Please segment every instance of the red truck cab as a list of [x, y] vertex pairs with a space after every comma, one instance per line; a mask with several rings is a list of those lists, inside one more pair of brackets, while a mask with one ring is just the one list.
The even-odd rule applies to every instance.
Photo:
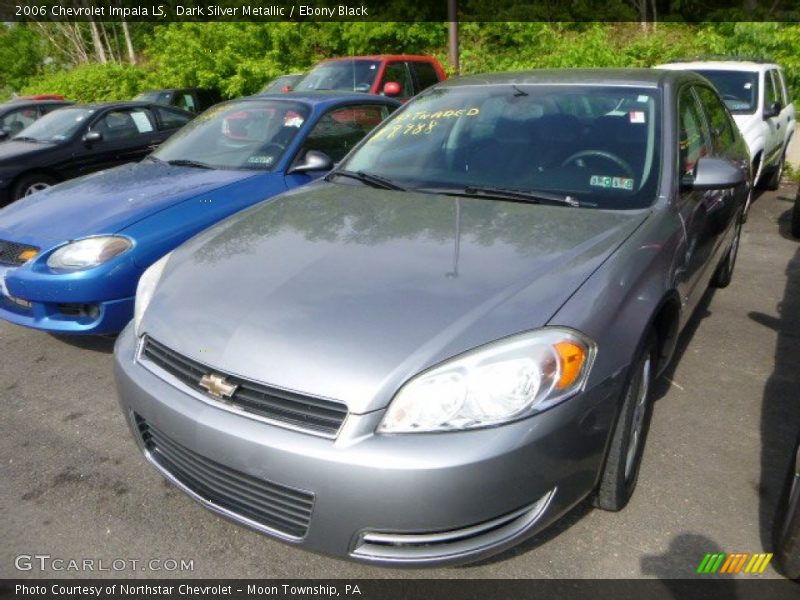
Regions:
[[403, 102], [427, 88], [447, 78], [443, 68], [435, 57], [421, 55], [374, 55], [336, 58], [324, 61], [318, 64], [293, 86], [293, 91], [331, 90], [357, 92], [394, 97]]

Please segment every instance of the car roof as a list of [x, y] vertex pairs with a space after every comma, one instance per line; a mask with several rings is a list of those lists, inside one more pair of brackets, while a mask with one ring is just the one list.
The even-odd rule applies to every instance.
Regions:
[[258, 94], [244, 98], [240, 98], [235, 100], [247, 100], [266, 99], [284, 101], [299, 101], [313, 106], [320, 105], [331, 105], [349, 103], [364, 103], [389, 104], [400, 106], [400, 102], [392, 98], [362, 93], [327, 91], [303, 91], [297, 92], [291, 91], [289, 92], [277, 92]]
[[179, 88], [164, 88], [145, 90], [136, 95], [138, 96], [148, 94], [153, 94], [169, 92], [184, 91], [190, 90], [199, 91], [209, 91], [204, 88], [188, 87], [183, 87]]
[[649, 87], [661, 87], [668, 83], [684, 79], [703, 80], [700, 76], [688, 71], [672, 71], [640, 68], [634, 69], [598, 68], [596, 69], [547, 69], [472, 75], [449, 79], [437, 84], [436, 88], [485, 85], [490, 86], [494, 85], [535, 84], [572, 84]]
[[154, 106], [158, 106], [162, 108], [166, 108], [191, 115], [193, 114], [178, 107], [162, 105], [157, 103], [146, 101], [109, 101], [107, 102], [101, 102], [80, 104], [76, 104], [71, 107], [76, 108], [82, 108], [96, 110], [105, 109], [142, 108], [148, 108]]
[[29, 106], [34, 107], [38, 106], [59, 105], [70, 105], [75, 104], [71, 101], [65, 100], [57, 100], [53, 99], [45, 100], [17, 99], [13, 99], [0, 104], [0, 110], [7, 108], [17, 108], [21, 106]]
[[762, 62], [738, 60], [698, 60], [694, 61], [672, 62], [656, 66], [659, 69], [680, 69], [703, 70], [722, 70], [731, 71], [758, 72], [782, 68], [778, 64], [770, 62]]
[[379, 54], [375, 55], [371, 55], [349, 56], [332, 58], [321, 61], [322, 63], [327, 62], [345, 61], [354, 60], [374, 60], [378, 61], [383, 60], [419, 60], [430, 61], [435, 60], [433, 56], [428, 55], [392, 54]]

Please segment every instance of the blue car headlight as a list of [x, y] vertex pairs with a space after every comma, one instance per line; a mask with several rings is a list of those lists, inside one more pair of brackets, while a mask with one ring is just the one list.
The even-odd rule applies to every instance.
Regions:
[[133, 243], [130, 239], [120, 236], [97, 236], [73, 241], [59, 248], [49, 256], [46, 263], [49, 268], [61, 271], [74, 271], [87, 269], [99, 266], [105, 263], [133, 247]]
[[378, 433], [405, 433], [464, 430], [495, 425], [519, 419], [542, 411], [572, 396], [583, 388], [596, 353], [596, 343], [576, 331], [560, 327], [547, 327], [512, 336], [483, 346], [446, 361], [414, 377], [403, 386], [392, 400], [378, 429]]

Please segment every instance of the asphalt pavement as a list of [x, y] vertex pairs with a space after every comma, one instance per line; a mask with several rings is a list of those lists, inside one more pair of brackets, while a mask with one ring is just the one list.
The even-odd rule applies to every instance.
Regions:
[[[692, 577], [706, 552], [771, 552], [771, 521], [794, 439], [800, 425], [800, 244], [788, 234], [793, 187], [786, 186], [777, 193], [764, 193], [755, 203], [745, 230], [732, 285], [708, 295], [684, 333], [675, 363], [658, 385], [658, 397], [637, 490], [626, 510], [612, 514], [582, 504], [556, 526], [503, 555], [468, 567], [425, 570], [382, 569], [316, 555], [284, 545], [209, 513], [163, 480], [138, 452], [118, 410], [112, 374], [112, 342], [106, 339], [58, 338], [0, 322], [0, 577], [84, 577], [89, 576], [249, 578], [390, 578]], [[71, 569], [85, 560], [93, 561], [95, 572]], [[761, 577], [778, 577], [771, 568]]]

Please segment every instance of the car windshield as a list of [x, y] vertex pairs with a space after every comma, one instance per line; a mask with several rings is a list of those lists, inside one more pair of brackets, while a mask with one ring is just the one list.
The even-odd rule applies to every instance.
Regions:
[[218, 169], [240, 169], [271, 170], [277, 163], [308, 117], [309, 111], [306, 105], [296, 102], [268, 100], [255, 100], [220, 104], [208, 110], [196, 118], [165, 142], [152, 156], [162, 161], [192, 163]]
[[749, 114], [755, 112], [758, 104], [758, 73], [752, 72], [715, 70], [697, 70], [696, 72], [705, 77], [715, 86], [727, 106], [732, 113]]
[[283, 92], [285, 87], [292, 89], [296, 81], [300, 79], [303, 75], [285, 75], [277, 78], [268, 83], [261, 91], [261, 93], [272, 93]]
[[323, 63], [314, 68], [298, 82], [293, 89], [297, 91], [332, 90], [369, 93], [379, 69], [380, 62], [371, 60], [338, 60], [331, 62]]
[[16, 137], [42, 142], [60, 142], [71, 138], [86, 122], [94, 113], [95, 109], [87, 108], [61, 108], [44, 116], [25, 129]]
[[146, 92], [138, 95], [134, 97], [134, 101], [151, 102], [161, 104], [169, 104], [170, 99], [172, 94], [171, 92]]
[[620, 86], [559, 85], [526, 85], [463, 86], [434, 89], [409, 104], [381, 126], [340, 166], [340, 170], [377, 176], [408, 189], [447, 193], [483, 188], [514, 192], [537, 192], [569, 196], [573, 205], [614, 209], [641, 208], [652, 204], [658, 184], [660, 159], [660, 95], [657, 89]]

